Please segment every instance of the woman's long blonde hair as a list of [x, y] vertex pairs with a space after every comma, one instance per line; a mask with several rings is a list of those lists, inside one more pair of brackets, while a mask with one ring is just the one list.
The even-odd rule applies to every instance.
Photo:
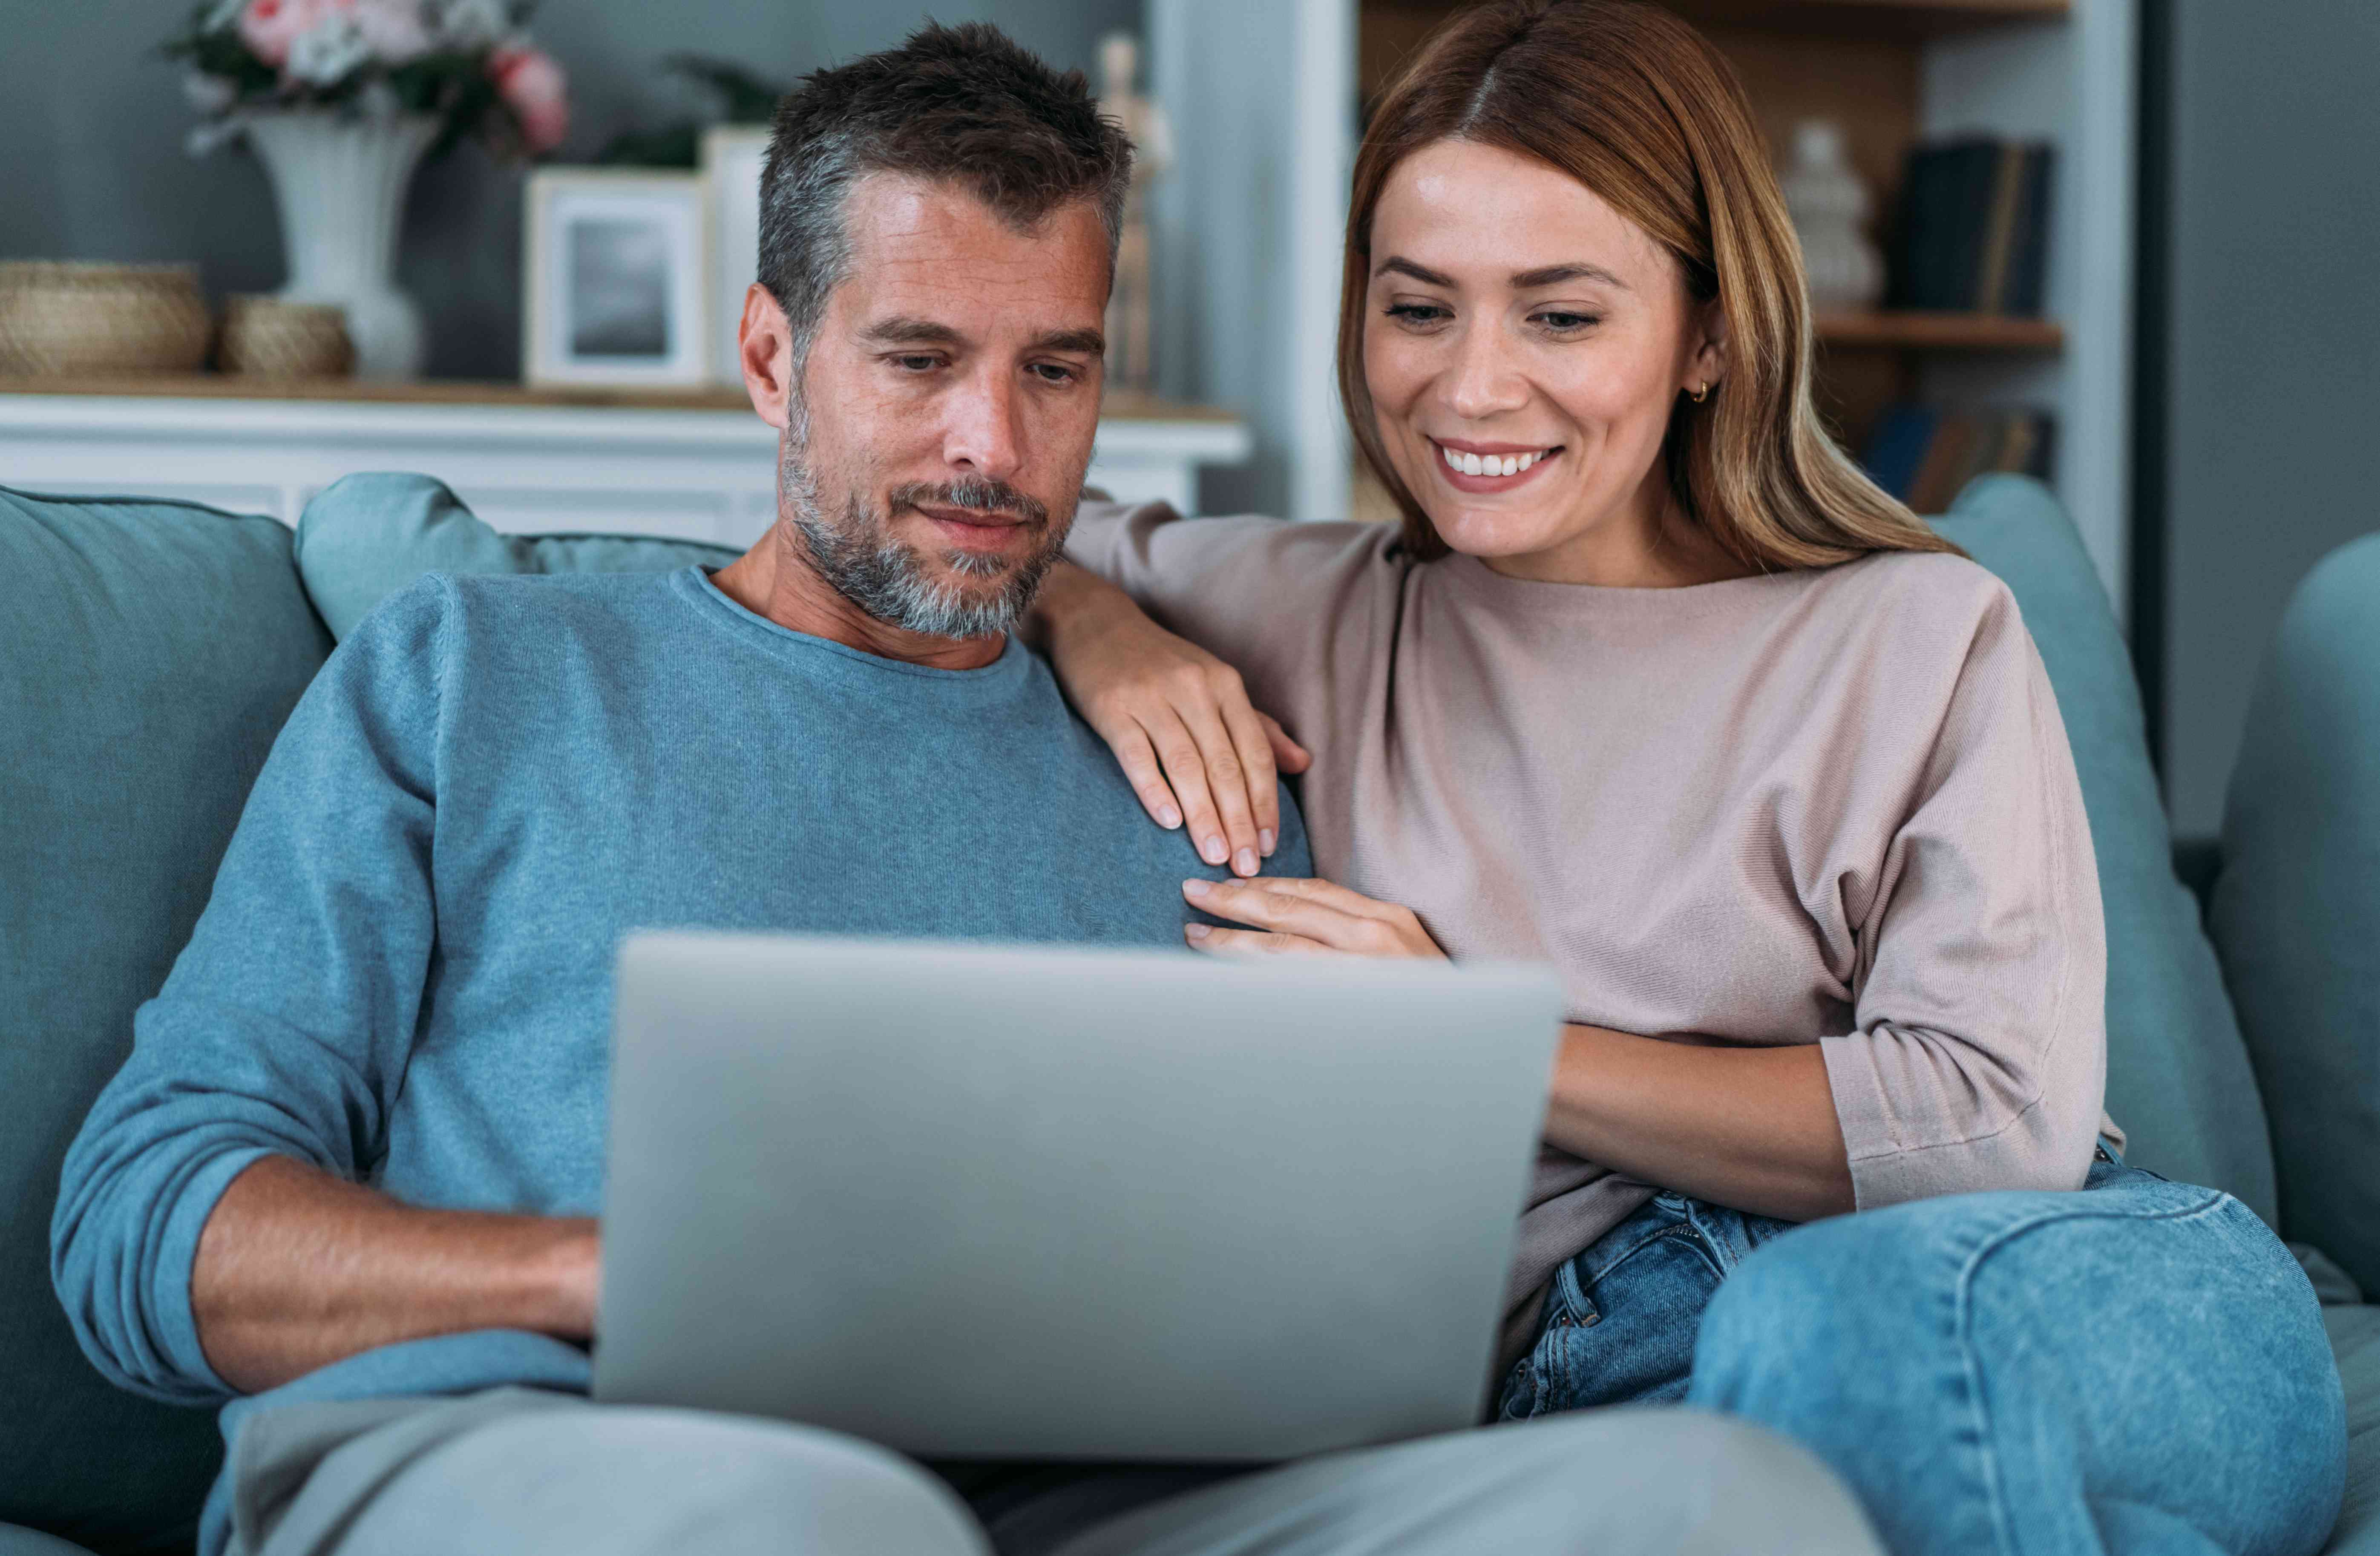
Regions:
[[1765, 570], [1828, 565], [1878, 551], [1957, 551], [1859, 470], [1822, 428], [1812, 400], [1812, 322], [1801, 252], [1750, 106], [1730, 67], [1706, 39], [1664, 9], [1623, 0], [1493, 0], [1458, 12], [1420, 48], [1379, 102], [1356, 158], [1345, 247], [1338, 363], [1342, 398], [1358, 448], [1400, 506], [1407, 547], [1425, 561], [1449, 549], [1387, 459], [1363, 367], [1373, 214], [1390, 174], [1408, 154], [1450, 137], [1504, 149], [1567, 172], [1675, 255], [1695, 300], [1718, 299], [1728, 322], [1728, 372], [1704, 404], [1679, 395], [1662, 451], [1670, 486], [1682, 509], [1744, 565]]

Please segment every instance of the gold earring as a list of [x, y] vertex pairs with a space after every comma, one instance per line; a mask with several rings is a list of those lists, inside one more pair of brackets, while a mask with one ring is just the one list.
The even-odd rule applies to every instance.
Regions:
[[1692, 393], [1691, 397], [1694, 403], [1701, 404], [1706, 401], [1710, 388], [1709, 383], [1706, 382], [1698, 384], [1695, 390]]

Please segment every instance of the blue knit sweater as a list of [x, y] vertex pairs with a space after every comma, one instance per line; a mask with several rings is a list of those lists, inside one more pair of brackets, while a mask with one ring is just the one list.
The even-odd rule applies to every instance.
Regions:
[[[787, 630], [738, 607], [694, 567], [670, 575], [425, 579], [381, 606], [332, 657], [292, 716], [257, 783], [200, 923], [160, 994], [138, 1013], [132, 1055], [100, 1097], [67, 1160], [53, 1229], [53, 1280], [86, 1353], [119, 1384], [170, 1401], [208, 1404], [232, 1395], [200, 1353], [188, 1283], [200, 1229], [227, 1183], [261, 1155], [278, 1151], [420, 1206], [585, 1215], [600, 1210], [613, 950], [624, 930], [668, 926], [1181, 946], [1183, 878], [1220, 874], [1146, 819], [1102, 743], [1068, 711], [1046, 664], [1014, 640], [990, 667], [949, 673], [883, 659]], [[226, 1434], [254, 1407], [287, 1400], [457, 1392], [511, 1382], [584, 1389], [584, 1354], [544, 1336], [483, 1331], [368, 1352], [231, 1408]], [[1287, 799], [1276, 873], [1310, 874], [1304, 832]], [[223, 1539], [220, 1486], [204, 1545]]]

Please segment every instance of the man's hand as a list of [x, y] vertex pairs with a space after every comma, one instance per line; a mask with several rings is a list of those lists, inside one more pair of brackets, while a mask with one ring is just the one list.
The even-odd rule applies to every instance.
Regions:
[[264, 1157], [239, 1174], [221, 1197], [201, 1233], [191, 1277], [191, 1305], [202, 1351], [219, 1377], [241, 1392], [263, 1392], [349, 1355], [404, 1341], [479, 1329], [526, 1329], [583, 1343], [594, 1336], [599, 1298], [600, 1239], [594, 1220], [419, 1210], [285, 1157]]

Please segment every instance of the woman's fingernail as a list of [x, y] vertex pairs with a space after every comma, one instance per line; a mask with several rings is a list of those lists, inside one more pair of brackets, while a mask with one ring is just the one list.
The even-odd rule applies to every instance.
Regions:
[[1220, 837], [1210, 836], [1201, 841], [1199, 852], [1208, 864], [1222, 865], [1230, 856], [1226, 843]]
[[1176, 829], [1183, 823], [1181, 813], [1172, 806], [1164, 806], [1158, 813], [1159, 823], [1168, 830]]
[[1234, 871], [1243, 876], [1252, 877], [1257, 873], [1260, 864], [1254, 849], [1245, 848], [1239, 850], [1234, 859]]
[[1259, 830], [1258, 838], [1259, 850], [1265, 857], [1269, 857], [1275, 850], [1277, 843], [1277, 836], [1274, 831], [1269, 829]]
[[1212, 883], [1203, 879], [1194, 878], [1184, 881], [1184, 893], [1193, 898], [1203, 898], [1211, 893]]
[[1203, 924], [1193, 923], [1186, 926], [1184, 931], [1187, 938], [1194, 942], [1201, 942], [1208, 938], [1210, 932], [1210, 927]]

